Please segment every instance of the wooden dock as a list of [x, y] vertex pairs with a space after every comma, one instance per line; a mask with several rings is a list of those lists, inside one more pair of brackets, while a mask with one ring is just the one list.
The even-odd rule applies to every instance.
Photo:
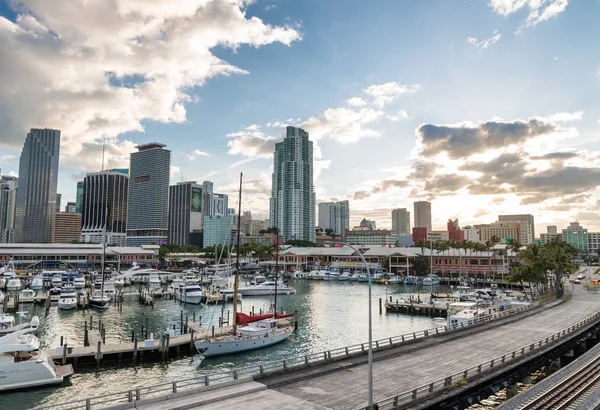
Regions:
[[397, 300], [392, 302], [386, 301], [385, 306], [386, 312], [419, 315], [424, 315], [434, 317], [448, 317], [449, 304], [443, 304], [423, 303], [422, 301], [414, 300], [407, 301], [405, 300]]

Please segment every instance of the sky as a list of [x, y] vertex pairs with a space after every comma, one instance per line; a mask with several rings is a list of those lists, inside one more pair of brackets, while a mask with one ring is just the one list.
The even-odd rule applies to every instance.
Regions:
[[444, 229], [448, 218], [458, 218], [461, 225], [494, 222], [499, 214], [530, 213], [536, 217], [536, 232], [545, 232], [545, 225], [564, 227], [572, 220], [599, 232], [600, 140], [600, 57], [598, 53], [600, 1], [547, 0], [425, 1], [307, 0], [0, 0], [0, 172], [18, 175], [18, 160], [28, 129], [46, 127], [62, 130], [58, 191], [65, 202], [75, 200], [76, 183], [88, 172], [101, 170], [102, 141], [106, 144], [105, 168], [126, 167], [136, 144], [159, 141], [172, 151], [171, 182], [212, 180], [216, 192], [229, 193], [233, 207], [240, 171], [245, 175], [243, 207], [259, 219], [268, 217], [273, 148], [285, 125], [302, 126], [315, 144], [315, 188], [318, 202], [350, 199], [351, 226], [364, 217], [377, 221], [378, 228], [390, 228], [392, 208], [412, 208], [414, 200], [432, 200], [433, 229]]

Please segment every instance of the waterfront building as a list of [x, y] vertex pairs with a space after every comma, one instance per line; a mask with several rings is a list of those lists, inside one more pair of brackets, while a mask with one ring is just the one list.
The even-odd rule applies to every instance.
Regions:
[[171, 152], [165, 149], [166, 145], [159, 143], [153, 142], [135, 147], [140, 151], [130, 154], [130, 175], [128, 195], [127, 218], [127, 245], [136, 246], [144, 244], [165, 244], [168, 239], [168, 201]]
[[202, 186], [197, 184], [196, 181], [185, 181], [169, 187], [169, 216], [168, 220], [169, 226], [169, 244], [182, 245], [195, 245], [201, 247], [203, 242], [202, 207]]
[[347, 243], [352, 245], [367, 246], [395, 246], [396, 242], [396, 237], [392, 230], [376, 229], [369, 229], [368, 227], [356, 226], [352, 230], [346, 229], [345, 235]]
[[263, 235], [256, 235], [240, 236], [240, 243], [243, 244], [250, 243], [271, 246], [276, 242], [276, 235], [272, 234], [267, 234]]
[[130, 181], [127, 175], [114, 170], [106, 170], [93, 173], [88, 173], [84, 179], [84, 191], [82, 201], [82, 221], [80, 241], [91, 243], [102, 243], [105, 239], [107, 244], [124, 245], [126, 241], [129, 186]]
[[480, 237], [478, 228], [473, 226], [467, 225], [462, 228], [464, 234], [464, 238], [466, 241], [475, 242], [480, 242]]
[[405, 208], [393, 209], [391, 213], [392, 219], [392, 231], [397, 235], [409, 235], [411, 232], [411, 224], [410, 220], [411, 216], [410, 212]]
[[516, 222], [521, 224], [522, 236], [520, 241], [523, 245], [527, 245], [533, 243], [535, 238], [534, 216], [530, 214], [518, 214], [516, 215], [499, 215], [498, 222]]
[[82, 213], [83, 211], [83, 205], [84, 185], [84, 181], [79, 181], [77, 182], [76, 191], [76, 213]]
[[552, 234], [556, 234], [558, 233], [557, 226], [553, 225], [549, 225], [548, 227], [547, 225], [547, 233]]
[[449, 239], [449, 232], [447, 231], [428, 231], [427, 234], [427, 239], [428, 241], [439, 242], [448, 241]]
[[577, 222], [571, 222], [567, 228], [562, 230], [562, 240], [566, 243], [574, 247], [579, 250], [583, 254], [587, 254], [589, 250], [588, 234], [588, 230], [584, 228]]
[[316, 202], [313, 181], [313, 142], [309, 140], [309, 134], [301, 128], [288, 126], [286, 128], [283, 141], [276, 143], [274, 152], [272, 182], [272, 189], [270, 201], [270, 225], [278, 228], [280, 235], [284, 241], [294, 239], [316, 242], [315, 224]]
[[490, 224], [482, 224], [477, 226], [479, 231], [480, 241], [483, 243], [490, 241], [493, 237], [497, 237], [501, 243], [511, 239], [519, 241], [522, 239], [522, 235], [521, 224], [517, 222], [497, 222]]
[[544, 244], [548, 243], [556, 239], [562, 241], [562, 233], [541, 233], [540, 236], [540, 241], [543, 245]]
[[53, 239], [54, 237], [53, 243], [71, 243], [75, 241], [79, 241], [80, 239], [82, 223], [82, 214], [61, 212], [56, 214], [56, 221]]
[[459, 242], [464, 240], [465, 238], [464, 231], [460, 228], [458, 219], [453, 220], [449, 219], [447, 223], [448, 236], [449, 240]]
[[51, 242], [55, 223], [60, 144], [60, 130], [46, 129], [31, 129], [26, 138], [20, 159], [19, 168], [19, 185], [17, 191], [15, 210], [15, 222], [14, 241], [22, 243], [36, 243]]
[[67, 202], [66, 206], [65, 207], [65, 211], [63, 212], [70, 213], [77, 213], [76, 210], [76, 202]]
[[349, 205], [349, 201], [345, 200], [344, 201], [332, 202], [326, 202], [320, 203], [318, 207], [319, 213], [319, 227], [325, 230], [330, 229], [336, 234], [341, 235], [343, 242], [345, 231], [349, 226], [349, 220], [350, 214]]
[[18, 178], [9, 176], [0, 176], [0, 243], [10, 243], [14, 241], [14, 234], [15, 212], [16, 200], [18, 184]]
[[427, 228], [427, 232], [432, 230], [432, 220], [431, 203], [427, 201], [418, 201], [414, 203], [414, 227], [419, 228]]
[[234, 231], [233, 226], [234, 226], [233, 219], [231, 216], [216, 215], [204, 216], [203, 243], [203, 247], [227, 245], [232, 246], [232, 236]]

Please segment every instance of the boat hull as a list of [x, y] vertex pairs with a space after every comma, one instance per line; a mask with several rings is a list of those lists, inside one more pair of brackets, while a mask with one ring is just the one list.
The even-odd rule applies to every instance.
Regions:
[[196, 341], [195, 346], [198, 352], [204, 356], [209, 357], [239, 353], [263, 348], [282, 342], [288, 338], [293, 333], [293, 329], [276, 335], [259, 338], [245, 339], [241, 339], [233, 341], [216, 341], [212, 342], [206, 341]]
[[71, 300], [59, 300], [58, 304], [58, 308], [64, 310], [69, 310], [76, 309], [77, 305], [77, 300], [75, 299]]
[[[237, 292], [244, 296], [269, 296], [275, 294], [275, 289], [241, 289]], [[277, 288], [277, 295], [287, 295], [296, 293], [296, 289], [281, 289]]]
[[201, 294], [199, 295], [189, 295], [183, 296], [177, 295], [177, 299], [185, 303], [194, 304], [201, 304], [204, 296]]

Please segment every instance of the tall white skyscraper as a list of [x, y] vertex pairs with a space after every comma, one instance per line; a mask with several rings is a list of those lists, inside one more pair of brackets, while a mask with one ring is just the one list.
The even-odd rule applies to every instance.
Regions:
[[419, 228], [426, 227], [428, 232], [432, 232], [432, 222], [431, 203], [427, 201], [418, 201], [414, 203], [414, 227]]
[[318, 207], [319, 211], [319, 227], [325, 230], [328, 229], [332, 229], [335, 234], [340, 234], [344, 240], [345, 234], [345, 229], [349, 228], [349, 217], [350, 213], [349, 206], [349, 201], [345, 200], [346, 201], [319, 203]]
[[411, 233], [410, 212], [405, 208], [401, 208], [392, 210], [392, 231], [397, 235], [407, 235]]
[[316, 242], [315, 225], [315, 208], [316, 202], [313, 181], [313, 143], [309, 139], [309, 134], [301, 128], [288, 126], [286, 128], [283, 141], [276, 144], [274, 154], [274, 162], [272, 178], [272, 192], [270, 202], [270, 223], [272, 227], [277, 227], [283, 240], [306, 240]]
[[0, 176], [0, 243], [10, 243], [14, 241], [14, 221], [16, 201], [16, 196], [18, 181], [17, 177], [5, 176]]
[[19, 184], [17, 192], [15, 211], [15, 242], [28, 243], [35, 243], [52, 242], [55, 222], [60, 145], [60, 130], [46, 129], [31, 129], [27, 135], [20, 159], [19, 170]]

